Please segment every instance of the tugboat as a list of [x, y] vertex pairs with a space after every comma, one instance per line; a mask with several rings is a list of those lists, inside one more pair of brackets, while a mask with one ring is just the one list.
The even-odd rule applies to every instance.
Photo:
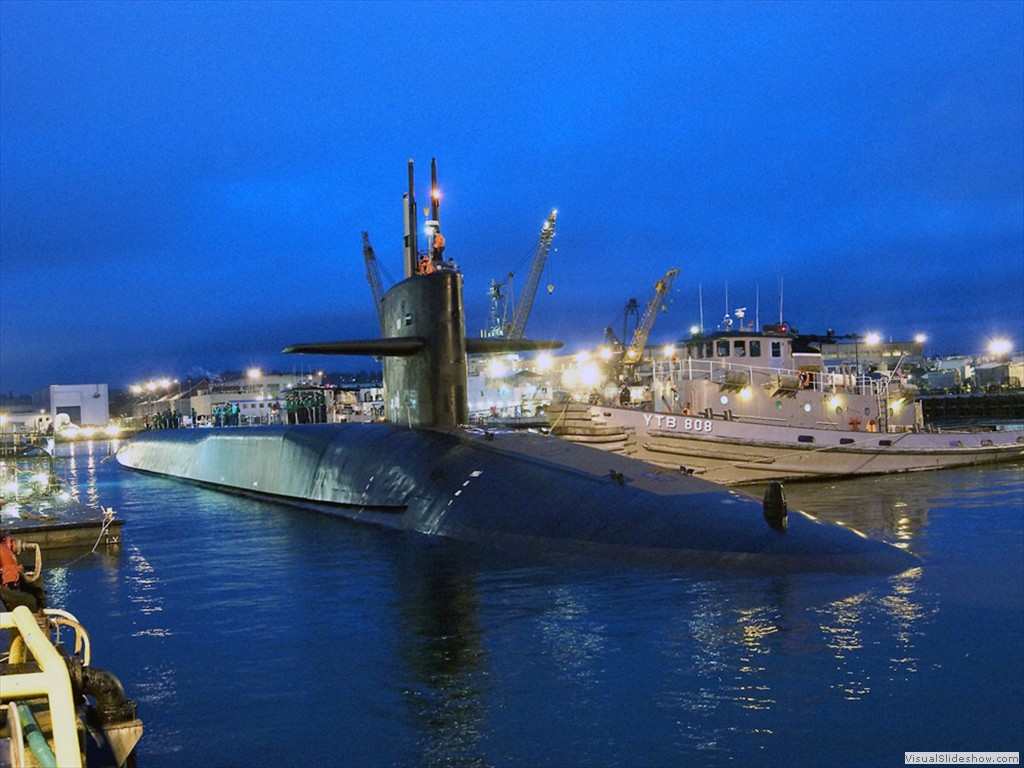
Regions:
[[[91, 665], [91, 643], [88, 633], [76, 617], [67, 611], [46, 607], [42, 581], [42, 563], [40, 545], [3, 536], [0, 542], [0, 558], [4, 562], [0, 632], [6, 636], [0, 656], [0, 764], [24, 768], [28, 766], [60, 766], [64, 768], [102, 768], [134, 765], [134, 751], [144, 728], [136, 714], [136, 703], [126, 697], [122, 684], [112, 673]], [[34, 550], [34, 568], [25, 572], [16, 561], [17, 553]]]
[[654, 364], [651, 398], [641, 409], [615, 406], [568, 406], [570, 419], [558, 410], [553, 416], [560, 437], [618, 451], [660, 466], [677, 468], [728, 485], [927, 470], [1024, 458], [1024, 431], [926, 431], [916, 393], [897, 373], [863, 375], [853, 366], [831, 370], [825, 367], [820, 345], [832, 337], [800, 335], [785, 323], [754, 330], [721, 331], [688, 338], [677, 360], [670, 355]]

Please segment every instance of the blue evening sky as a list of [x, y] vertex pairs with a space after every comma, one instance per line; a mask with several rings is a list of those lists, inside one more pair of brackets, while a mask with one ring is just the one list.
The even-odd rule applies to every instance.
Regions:
[[914, 3], [432, 2], [2, 2], [0, 6], [0, 391], [26, 392], [53, 383], [105, 382], [119, 387], [157, 375], [176, 377], [228, 368], [373, 367], [371, 359], [289, 357], [277, 353], [287, 343], [377, 336], [371, 296], [364, 274], [360, 231], [367, 230], [388, 273], [401, 277], [401, 203], [408, 157], [416, 161], [419, 203], [426, 203], [430, 157], [438, 160], [447, 251], [464, 269], [469, 333], [477, 333], [488, 317], [487, 287], [529, 257], [550, 208], [560, 211], [554, 248], [526, 333], [532, 338], [562, 338], [571, 350], [600, 343], [605, 325], [621, 328], [623, 306], [632, 296], [644, 303], [669, 267], [681, 270], [651, 340], [678, 340], [699, 317], [698, 290], [709, 329], [731, 308], [759, 306], [761, 323], [777, 320], [782, 280], [786, 319], [805, 332], [878, 332], [898, 340], [926, 332], [929, 354], [974, 353], [996, 334], [1024, 346], [1024, 7], [1021, 2]]

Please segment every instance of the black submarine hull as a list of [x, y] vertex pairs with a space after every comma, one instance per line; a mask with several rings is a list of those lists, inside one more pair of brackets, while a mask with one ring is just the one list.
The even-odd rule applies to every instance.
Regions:
[[803, 513], [789, 512], [787, 529], [780, 531], [767, 524], [761, 502], [713, 483], [630, 459], [544, 436], [520, 433], [485, 433], [462, 429], [416, 429], [390, 424], [341, 424], [154, 431], [137, 435], [119, 449], [117, 459], [123, 467], [240, 494], [250, 495], [372, 524], [502, 547], [524, 546], [532, 550], [589, 552], [651, 563], [774, 572], [897, 573], [920, 564], [912, 554], [842, 526], [821, 522]]

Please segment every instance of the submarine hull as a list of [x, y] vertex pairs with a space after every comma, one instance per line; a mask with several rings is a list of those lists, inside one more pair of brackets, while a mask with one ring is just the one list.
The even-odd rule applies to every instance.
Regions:
[[388, 527], [504, 547], [525, 546], [532, 550], [589, 552], [651, 563], [773, 572], [897, 573], [919, 564], [912, 554], [839, 525], [821, 522], [799, 512], [789, 512], [785, 531], [769, 526], [760, 501], [704, 480], [605, 452], [543, 436], [520, 433], [486, 433], [460, 429], [414, 429], [391, 424], [340, 424], [156, 431], [137, 435], [118, 450], [117, 461], [127, 468]]

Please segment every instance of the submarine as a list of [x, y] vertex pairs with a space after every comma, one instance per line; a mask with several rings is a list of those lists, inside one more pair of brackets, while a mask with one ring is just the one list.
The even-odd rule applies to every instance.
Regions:
[[[127, 469], [426, 536], [439, 536], [501, 548], [553, 554], [582, 553], [651, 564], [769, 573], [895, 574], [920, 564], [914, 554], [846, 527], [788, 509], [781, 483], [770, 484], [762, 501], [701, 478], [542, 434], [469, 428], [468, 424], [467, 355], [502, 351], [552, 349], [562, 345], [554, 341], [465, 337], [461, 269], [431, 248], [422, 255], [418, 248], [412, 160], [408, 161], [409, 191], [405, 196], [404, 278], [382, 296], [381, 339], [292, 344], [285, 353], [371, 355], [382, 357], [388, 423], [305, 424], [151, 431], [137, 434], [118, 448], [117, 461]], [[432, 163], [430, 236], [439, 234], [436, 163]]]

